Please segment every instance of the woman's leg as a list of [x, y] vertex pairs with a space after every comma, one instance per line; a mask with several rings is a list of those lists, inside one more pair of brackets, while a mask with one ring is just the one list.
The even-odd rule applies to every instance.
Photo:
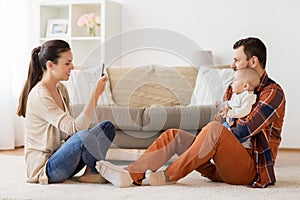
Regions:
[[[202, 130], [188, 150], [184, 153], [169, 166], [166, 168], [165, 173], [166, 177], [165, 181], [176, 181], [184, 177], [195, 169], [209, 178], [213, 180], [221, 180], [227, 183], [234, 184], [250, 184], [254, 178], [256, 173], [254, 160], [248, 152], [228, 129], [218, 122], [211, 122]], [[215, 163], [215, 168], [210, 161], [211, 157]], [[156, 183], [158, 185], [164, 183]]]
[[86, 131], [79, 131], [78, 134], [84, 146], [87, 150], [88, 151], [83, 152], [82, 155], [83, 162], [87, 164], [87, 166], [91, 168], [91, 172], [95, 174], [95, 173], [99, 173], [98, 172], [95, 167], [96, 161], [100, 160], [104, 160], [106, 157], [107, 152], [115, 136], [115, 128], [113, 124], [109, 121], [103, 121], [89, 130], [90, 134], [86, 134]]
[[[115, 135], [115, 126], [110, 122], [106, 121], [99, 124], [90, 130], [83, 130], [76, 133], [64, 144], [52, 155], [48, 161], [46, 168], [46, 172], [47, 174], [49, 183], [61, 182], [71, 177], [81, 170], [86, 164], [90, 168], [92, 173], [98, 173], [95, 166], [97, 159], [104, 159], [107, 151]], [[96, 140], [96, 144], [89, 142], [92, 140]], [[92, 152], [89, 151], [94, 148], [98, 148]], [[98, 155], [94, 155], [94, 151], [98, 153]]]

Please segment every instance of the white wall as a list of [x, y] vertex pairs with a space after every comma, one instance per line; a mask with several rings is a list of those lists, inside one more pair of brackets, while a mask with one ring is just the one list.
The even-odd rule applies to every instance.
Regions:
[[[300, 43], [299, 34], [300, 36], [300, 1], [296, 0], [226, 0], [118, 0], [122, 5], [122, 31], [124, 32], [144, 28], [156, 28], [172, 30], [189, 38], [197, 43], [202, 47], [213, 51], [216, 63], [227, 64], [231, 63], [232, 57], [232, 44], [238, 39], [249, 36], [255, 36], [260, 38], [267, 44], [268, 52], [267, 71], [272, 78], [281, 84], [286, 93], [287, 103], [287, 109], [283, 132], [283, 139], [281, 147], [296, 148], [300, 148], [300, 136], [297, 129], [297, 121], [300, 109], [298, 90], [300, 83], [300, 79], [297, 73], [299, 71], [297, 59], [299, 51]], [[155, 63], [176, 65], [186, 63], [182, 59], [167, 53], [162, 53], [155, 50], [146, 50], [133, 52], [127, 55], [122, 58], [122, 65]]]

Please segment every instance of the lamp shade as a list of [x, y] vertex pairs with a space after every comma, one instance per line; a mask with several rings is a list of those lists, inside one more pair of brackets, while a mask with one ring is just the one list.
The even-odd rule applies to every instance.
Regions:
[[194, 52], [192, 57], [192, 61], [195, 66], [206, 65], [212, 65], [214, 64], [213, 59], [212, 51], [208, 50], [203, 50], [199, 51], [196, 51]]

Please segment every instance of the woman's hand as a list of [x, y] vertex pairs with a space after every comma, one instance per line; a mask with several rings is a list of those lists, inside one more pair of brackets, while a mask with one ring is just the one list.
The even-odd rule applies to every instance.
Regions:
[[102, 94], [105, 88], [106, 82], [108, 81], [108, 77], [105, 75], [98, 80], [98, 81], [92, 94], [91, 95], [90, 100], [89, 100], [84, 108], [83, 112], [91, 121], [95, 113], [95, 109], [96, 109], [99, 96]]
[[106, 82], [108, 81], [108, 77], [105, 75], [103, 75], [98, 81], [98, 82], [95, 89], [95, 96], [98, 98], [103, 92], [105, 88]]

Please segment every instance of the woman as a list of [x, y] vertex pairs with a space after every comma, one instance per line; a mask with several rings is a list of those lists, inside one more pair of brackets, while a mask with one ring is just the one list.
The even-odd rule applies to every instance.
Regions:
[[72, 54], [71, 49], [68, 43], [62, 40], [50, 40], [32, 50], [27, 79], [20, 96], [17, 114], [26, 118], [25, 149], [25, 156], [27, 172], [27, 182], [44, 184], [61, 182], [72, 177], [86, 166], [84, 174], [78, 178], [81, 182], [100, 183], [107, 182], [97, 171], [95, 168], [96, 161], [104, 159], [109, 148], [115, 136], [115, 127], [110, 121], [103, 121], [88, 131], [97, 103], [99, 97], [103, 92], [108, 79], [105, 75], [100, 78], [88, 102], [81, 113], [76, 119], [71, 116], [69, 105], [69, 97], [66, 87], [59, 81], [67, 81], [74, 67], [72, 63]]

